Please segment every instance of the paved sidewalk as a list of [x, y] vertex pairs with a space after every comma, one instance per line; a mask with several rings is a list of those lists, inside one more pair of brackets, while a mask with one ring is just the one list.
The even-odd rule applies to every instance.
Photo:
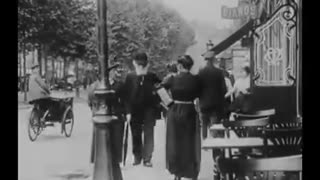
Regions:
[[[53, 127], [49, 127], [42, 132], [35, 142], [30, 141], [27, 134], [27, 118], [29, 111], [26, 109], [19, 109], [18, 117], [19, 121], [18, 133], [19, 149], [18, 151], [19, 155], [19, 180], [92, 180], [93, 165], [89, 163], [91, 150], [92, 136], [92, 127], [91, 112], [88, 106], [84, 103], [74, 103], [75, 124], [74, 129], [70, 138], [66, 138], [65, 136], [60, 134], [60, 123]], [[127, 164], [122, 170], [124, 180], [172, 180], [173, 176], [168, 173], [165, 162], [165, 124], [164, 120], [158, 120], [155, 127], [155, 147], [153, 155], [153, 168], [149, 168], [142, 166], [133, 166], [132, 163], [133, 158], [132, 153], [132, 138], [129, 132], [128, 147]], [[199, 176], [199, 180], [212, 180], [212, 170], [213, 164], [211, 151], [206, 151], [202, 150], [201, 163], [201, 170]]]

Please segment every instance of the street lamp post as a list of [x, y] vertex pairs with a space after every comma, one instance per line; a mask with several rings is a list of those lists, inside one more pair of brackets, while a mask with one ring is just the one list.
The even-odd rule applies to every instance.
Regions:
[[[115, 92], [111, 88], [109, 83], [108, 72], [107, 72], [109, 64], [108, 63], [108, 57], [107, 16], [107, 11], [106, 0], [97, 0], [98, 16], [97, 30], [98, 36], [97, 40], [98, 46], [98, 54], [100, 65], [100, 75], [101, 79], [100, 83], [98, 87], [94, 92], [94, 93], [98, 100], [98, 103], [93, 115], [94, 131], [94, 165], [93, 180], [118, 180], [117, 176], [114, 172], [112, 160], [113, 157], [111, 149], [111, 137], [110, 130], [112, 122], [117, 119], [114, 113], [114, 100], [116, 96]], [[121, 173], [121, 171], [117, 173]]]

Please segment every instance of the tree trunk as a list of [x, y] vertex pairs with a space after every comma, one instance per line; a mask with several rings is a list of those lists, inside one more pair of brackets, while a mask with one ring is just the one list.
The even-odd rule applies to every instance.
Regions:
[[35, 52], [35, 47], [33, 45], [32, 48], [32, 64], [36, 63], [35, 62], [35, 53], [34, 50]]
[[54, 58], [51, 58], [52, 70], [51, 83], [53, 85], [55, 81], [55, 63]]
[[27, 102], [27, 88], [28, 84], [27, 80], [26, 65], [26, 48], [24, 43], [23, 48], [23, 61], [25, 62], [23, 62], [24, 78], [24, 87], [23, 85], [24, 91], [24, 101]]
[[75, 65], [76, 81], [75, 86], [76, 84], [76, 97], [79, 97], [80, 96], [79, 89], [79, 60], [80, 59], [76, 58]]
[[44, 59], [44, 74], [46, 82], [48, 82], [47, 75], [47, 57], [46, 46], [45, 46], [43, 51]]
[[41, 77], [42, 75], [42, 50], [41, 45], [40, 45], [37, 51], [38, 53], [38, 60], [39, 68], [41, 69], [39, 69]]
[[63, 65], [63, 61], [60, 61], [60, 78], [59, 76], [60, 80], [63, 76], [63, 72], [64, 70]]
[[18, 57], [19, 59], [19, 77], [23, 76], [22, 75], [22, 60], [20, 52]]
[[60, 60], [56, 61], [55, 65], [56, 75], [57, 76], [55, 76], [57, 80], [60, 76], [60, 61], [58, 61]]
[[19, 91], [22, 92], [23, 92], [22, 85], [22, 77], [21, 79], [22, 75], [22, 60], [21, 53], [19, 53]]
[[57, 79], [59, 79], [61, 75], [61, 61], [60, 59], [57, 63], [56, 69], [57, 73]]
[[64, 79], [66, 75], [66, 71], [67, 67], [66, 68], [67, 64], [67, 60], [65, 57], [63, 60], [63, 77]]

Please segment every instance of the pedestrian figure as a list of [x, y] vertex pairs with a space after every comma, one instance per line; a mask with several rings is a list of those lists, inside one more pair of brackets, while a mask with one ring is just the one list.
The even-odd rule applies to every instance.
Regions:
[[200, 135], [200, 125], [194, 103], [194, 100], [199, 96], [200, 88], [198, 77], [191, 74], [190, 71], [194, 63], [191, 57], [187, 55], [179, 57], [178, 62], [178, 72], [175, 76], [171, 76], [163, 81], [163, 86], [167, 89], [171, 91], [174, 102], [169, 108], [167, 115], [166, 147], [166, 165], [169, 172], [175, 175], [175, 180], [180, 180], [182, 176], [193, 180], [197, 179], [200, 168], [200, 158], [201, 154], [200, 143], [201, 140]]
[[229, 78], [231, 82], [232, 86], [234, 85], [235, 81], [234, 75], [233, 75], [232, 71], [228, 70], [230, 71], [227, 71], [229, 75]]
[[230, 111], [235, 112], [246, 113], [250, 113], [251, 109], [250, 98], [251, 93], [250, 92], [250, 68], [247, 66], [243, 66], [240, 71], [240, 75], [239, 79], [237, 79], [232, 89], [225, 94], [226, 99], [227, 98], [233, 95], [235, 96], [235, 99], [230, 108]]
[[226, 94], [227, 90], [223, 71], [217, 67], [216, 67], [218, 63], [215, 57], [214, 52], [207, 52], [205, 55], [205, 59], [207, 63], [205, 67], [199, 71], [199, 76], [200, 82], [202, 89], [199, 100], [200, 106], [200, 115], [203, 125], [202, 131], [203, 138], [207, 138], [208, 129], [212, 124], [216, 123], [220, 123], [222, 116], [223, 116], [224, 102], [225, 101], [224, 96]]
[[[39, 73], [40, 67], [38, 64], [33, 64], [31, 68], [32, 69], [32, 73], [29, 79], [29, 87], [28, 96], [29, 102], [33, 102], [33, 101], [37, 100], [39, 104], [39, 106], [41, 110], [40, 112], [45, 112], [45, 110], [49, 107], [50, 99], [50, 91], [49, 87], [41, 77]], [[24, 84], [27, 85], [27, 83]]]
[[[230, 113], [229, 109], [232, 103], [234, 98], [233, 99], [233, 95], [232, 95], [228, 97], [226, 97], [225, 102], [224, 110], [224, 114], [223, 118], [229, 118], [230, 114]], [[231, 81], [229, 73], [226, 71], [224, 71], [226, 87], [227, 87], [227, 92], [230, 92], [231, 91], [233, 87]]]
[[[118, 119], [111, 122], [110, 130], [111, 148], [112, 159], [113, 173], [115, 180], [121, 180], [123, 179], [119, 163], [120, 164], [122, 161], [122, 146], [124, 130], [125, 113], [125, 109], [123, 100], [123, 96], [122, 92], [123, 82], [120, 81], [119, 76], [121, 76], [118, 69], [113, 69], [109, 74], [109, 83], [112, 90], [115, 90], [117, 99], [117, 101], [114, 105], [114, 111]], [[99, 102], [97, 98], [94, 94], [94, 90], [98, 87], [100, 83], [98, 78], [98, 80], [92, 84], [89, 90], [88, 95], [88, 102], [93, 112], [97, 110], [98, 105], [97, 103]], [[93, 130], [93, 137], [91, 151], [91, 163], [94, 163], [95, 159], [95, 130]]]
[[[143, 159], [143, 166], [152, 167], [152, 154], [154, 150], [154, 128], [156, 120], [158, 114], [160, 100], [155, 91], [155, 85], [161, 82], [159, 78], [153, 73], [148, 71], [149, 66], [147, 54], [143, 53], [139, 53], [134, 56], [133, 63], [135, 70], [136, 71], [128, 74], [125, 80], [124, 89], [126, 97], [126, 106], [127, 118], [130, 122], [132, 137], [134, 160], [133, 165], [139, 165]], [[142, 132], [145, 135], [142, 142]]]
[[[221, 123], [224, 114], [225, 100], [224, 95], [226, 94], [227, 90], [223, 71], [217, 67], [219, 63], [215, 57], [215, 53], [209, 50], [204, 56], [207, 63], [205, 67], [199, 71], [199, 75], [201, 90], [199, 101], [200, 107], [200, 118], [202, 122], [202, 137], [205, 139], [208, 135], [208, 131], [211, 125]], [[212, 155], [215, 163], [219, 156], [222, 152], [219, 150], [212, 150]], [[214, 165], [214, 179], [220, 179], [219, 175], [216, 169], [216, 162]], [[214, 131], [213, 137], [223, 137], [224, 134], [220, 132]]]

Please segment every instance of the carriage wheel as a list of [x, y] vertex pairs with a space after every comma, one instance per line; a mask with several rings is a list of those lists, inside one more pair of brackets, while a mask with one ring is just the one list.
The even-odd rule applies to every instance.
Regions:
[[29, 138], [31, 141], [35, 141], [39, 134], [40, 134], [41, 130], [40, 120], [39, 116], [39, 112], [35, 109], [34, 108], [31, 112], [29, 119], [28, 126], [28, 134]]
[[63, 118], [62, 125], [63, 131], [66, 137], [70, 137], [72, 132], [74, 123], [74, 119], [73, 112], [71, 108], [69, 108], [65, 113]]

